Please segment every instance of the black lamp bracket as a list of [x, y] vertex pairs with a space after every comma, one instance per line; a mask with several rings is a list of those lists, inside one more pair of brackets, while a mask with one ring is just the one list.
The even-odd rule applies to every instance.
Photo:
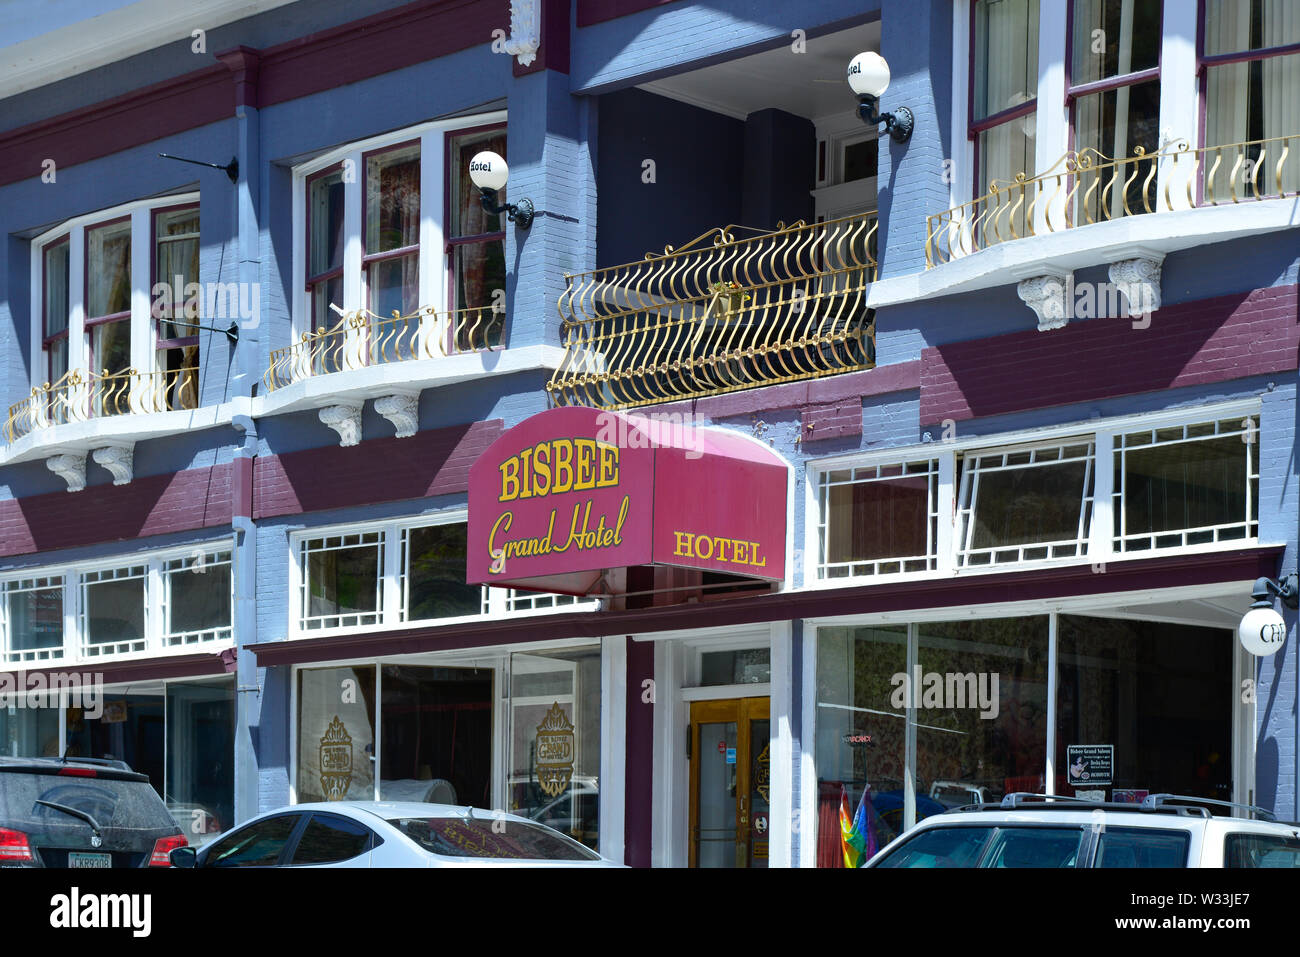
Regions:
[[158, 153], [160, 157], [221, 170], [225, 172], [232, 183], [236, 183], [238, 179], [239, 165], [237, 157], [233, 157], [229, 164], [223, 165], [180, 157], [164, 153]]
[[194, 323], [184, 322], [173, 320], [167, 320], [173, 325], [186, 328], [199, 329], [213, 332], [224, 333], [231, 345], [237, 345], [239, 340], [239, 327], [237, 322], [232, 321], [229, 327], [224, 329], [201, 325]]
[[1294, 610], [1300, 608], [1300, 578], [1294, 573], [1278, 581], [1263, 577], [1257, 579], [1252, 590], [1252, 596], [1255, 600], [1256, 605], [1270, 605], [1272, 596], [1276, 596], [1285, 606]]
[[524, 198], [517, 204], [497, 205], [497, 190], [481, 188], [481, 200], [483, 208], [490, 213], [495, 215], [505, 213], [510, 222], [515, 223], [520, 229], [527, 229], [531, 226], [535, 213], [534, 205], [530, 199]]
[[885, 130], [895, 142], [904, 143], [909, 140], [914, 128], [915, 118], [911, 110], [906, 107], [899, 107], [896, 111], [888, 113], [880, 113], [878, 97], [864, 94], [859, 96], [858, 114], [868, 124], [879, 127], [881, 123], [885, 123]]

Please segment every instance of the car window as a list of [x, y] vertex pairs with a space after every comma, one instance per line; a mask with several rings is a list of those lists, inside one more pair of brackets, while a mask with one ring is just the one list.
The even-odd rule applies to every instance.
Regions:
[[981, 866], [988, 868], [1069, 868], [1077, 866], [1080, 850], [1085, 834], [1083, 827], [1000, 827], [994, 836]]
[[1300, 840], [1281, 835], [1273, 835], [1240, 833], [1227, 835], [1225, 839], [1225, 868], [1300, 868]]
[[363, 824], [340, 816], [329, 814], [314, 814], [304, 831], [294, 852], [292, 860], [292, 865], [306, 865], [336, 863], [354, 858], [370, 849], [371, 833]]
[[977, 865], [982, 850], [993, 831], [993, 827], [934, 827], [922, 831], [884, 857], [876, 866], [895, 868], [971, 868]]
[[1093, 866], [1099, 868], [1186, 868], [1190, 835], [1185, 831], [1138, 828], [1106, 828], [1099, 833], [1098, 847]]
[[297, 814], [287, 814], [258, 821], [227, 836], [214, 843], [204, 862], [205, 867], [259, 867], [274, 866], [301, 816]]
[[389, 821], [406, 836], [427, 851], [445, 856], [491, 859], [518, 859], [568, 861], [599, 860], [599, 856], [580, 844], [548, 828], [528, 822], [506, 819], [499, 820], [457, 817], [429, 817], [425, 818], [394, 818]]
[[48, 825], [67, 826], [84, 826], [81, 820], [45, 804], [37, 804], [38, 800], [89, 813], [100, 826], [135, 829], [173, 828], [174, 823], [161, 800], [147, 780], [136, 781], [12, 772], [0, 775], [0, 811], [7, 820], [25, 823], [29, 828]]

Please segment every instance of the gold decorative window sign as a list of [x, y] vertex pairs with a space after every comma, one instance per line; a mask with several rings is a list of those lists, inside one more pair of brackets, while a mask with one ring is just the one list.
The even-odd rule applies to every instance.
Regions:
[[575, 743], [574, 726], [568, 719], [557, 700], [548, 711], [536, 730], [536, 766], [539, 786], [548, 797], [555, 798], [564, 792], [570, 783], [574, 768]]
[[321, 785], [327, 800], [332, 801], [343, 800], [347, 795], [351, 781], [353, 768], [352, 739], [339, 717], [335, 715], [320, 740], [319, 756]]

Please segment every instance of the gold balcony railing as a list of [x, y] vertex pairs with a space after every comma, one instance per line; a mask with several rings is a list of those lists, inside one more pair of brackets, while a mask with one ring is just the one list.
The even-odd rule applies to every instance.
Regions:
[[366, 310], [346, 314], [332, 327], [303, 334], [298, 342], [272, 352], [264, 381], [270, 392], [306, 378], [376, 365], [459, 354], [500, 350], [504, 346], [504, 306], [487, 306], [450, 312], [438, 312], [432, 307], [425, 307], [409, 315], [394, 314], [386, 319]]
[[874, 331], [864, 296], [876, 273], [875, 242], [878, 221], [874, 212], [815, 224], [800, 222], [738, 240], [738, 226], [718, 227], [679, 248], [666, 247], [662, 254], [648, 253], [643, 261], [567, 276], [568, 286], [559, 301], [566, 354], [547, 386], [554, 404], [623, 408], [716, 394], [867, 368], [874, 364]]
[[1300, 134], [1192, 149], [1182, 140], [1152, 154], [1137, 146], [1132, 157], [1111, 158], [1091, 149], [1067, 152], [1050, 170], [1031, 178], [1019, 173], [1012, 182], [993, 180], [987, 193], [972, 201], [927, 217], [926, 261], [929, 268], [1007, 241], [1145, 213], [1234, 204], [1300, 195], [1300, 162], [1287, 165], [1293, 146], [1300, 146]]
[[5, 428], [6, 440], [11, 442], [32, 432], [57, 425], [107, 416], [184, 410], [197, 408], [199, 387], [198, 368], [192, 366], [178, 369], [141, 373], [128, 369], [120, 373], [84, 374], [79, 370], [71, 370], [54, 383], [33, 388], [30, 396], [10, 407]]

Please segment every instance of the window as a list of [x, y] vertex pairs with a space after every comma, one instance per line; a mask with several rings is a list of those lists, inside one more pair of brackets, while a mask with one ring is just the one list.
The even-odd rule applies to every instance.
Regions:
[[365, 155], [364, 240], [363, 264], [369, 311], [385, 318], [395, 312], [403, 315], [413, 314], [419, 306], [418, 272], [420, 208], [420, 146], [416, 143]]
[[173, 647], [232, 642], [232, 554], [229, 547], [206, 545], [142, 556], [112, 566], [86, 569], [47, 568], [0, 580], [0, 664], [86, 659], [143, 653], [155, 655]]
[[467, 535], [464, 521], [415, 525], [406, 523], [316, 533], [299, 539], [296, 545], [299, 597], [294, 626], [301, 631], [380, 625], [394, 626], [404, 622], [486, 614], [488, 610], [487, 588], [465, 584]]
[[383, 532], [356, 533], [305, 540], [301, 546], [301, 566], [303, 570], [303, 602], [300, 624], [305, 630], [375, 624], [383, 618]]
[[305, 669], [298, 672], [297, 701], [296, 798], [297, 802], [317, 802], [329, 800], [373, 800], [375, 796], [376, 753], [375, 723], [376, 671], [373, 666]]
[[204, 867], [267, 867], [276, 865], [294, 830], [302, 816], [298, 814], [286, 814], [256, 822], [217, 842], [204, 860]]
[[7, 663], [19, 663], [58, 660], [64, 656], [64, 580], [61, 575], [4, 582], [2, 589], [4, 602], [2, 611], [5, 641], [3, 660]]
[[1240, 542], [1258, 536], [1259, 448], [1257, 420], [1246, 417], [1122, 433], [1114, 437], [1114, 519], [1115, 549], [1122, 552], [1225, 542]]
[[313, 814], [294, 851], [292, 861], [292, 866], [321, 865], [339, 863], [353, 859], [371, 849], [372, 833], [361, 823], [340, 816], [328, 814]]
[[231, 582], [231, 552], [227, 550], [209, 554], [201, 552], [165, 561], [162, 566], [164, 621], [163, 643], [170, 646], [187, 645], [210, 641], [227, 640], [232, 637]]
[[425, 850], [441, 856], [509, 860], [593, 861], [600, 859], [598, 855], [544, 827], [507, 819], [501, 822], [479, 817], [389, 818], [390, 822], [408, 838]]
[[[450, 307], [454, 310], [489, 308], [494, 310], [485, 327], [476, 332], [472, 327], [457, 330], [454, 348], [463, 351], [499, 343], [505, 315], [493, 308], [503, 301], [506, 279], [504, 244], [504, 221], [501, 215], [488, 213], [481, 204], [479, 191], [471, 182], [468, 171], [470, 159], [479, 151], [489, 150], [506, 158], [506, 130], [501, 126], [461, 133], [448, 138], [448, 166], [452, 207], [450, 211], [447, 245], [450, 251], [451, 299]], [[508, 202], [504, 190], [498, 193], [498, 205]]]
[[[972, 6], [972, 74], [969, 136], [975, 143], [975, 191], [978, 196], [993, 181], [1009, 185], [1022, 171], [1028, 179], [1035, 175], [1035, 115], [1037, 107], [1039, 0], [978, 0]], [[1012, 226], [1021, 237], [1028, 233], [1024, 202], [1013, 219], [1009, 213], [1000, 224], [1004, 230]]]
[[[1211, 147], [1250, 142], [1246, 155], [1253, 162], [1236, 174], [1244, 178], [1236, 185], [1239, 191], [1257, 177], [1260, 195], [1276, 195], [1279, 189], [1274, 161], [1257, 168], [1260, 157], [1277, 161], [1284, 144], [1257, 142], [1300, 133], [1300, 99], [1295, 94], [1300, 87], [1300, 20], [1293, 0], [1205, 0], [1201, 58], [1201, 92], [1205, 108], [1204, 144]], [[1290, 162], [1281, 169], [1281, 189], [1284, 194], [1300, 189], [1300, 167]], [[1205, 186], [1221, 195], [1227, 193], [1236, 160], [1223, 168]], [[1216, 152], [1207, 154], [1206, 164], [1213, 163]]]
[[1100, 830], [1093, 865], [1098, 868], [1186, 868], [1190, 835], [1185, 831], [1106, 827]]
[[343, 301], [344, 212], [344, 186], [342, 165], [338, 164], [307, 178], [307, 282], [308, 308], [312, 330], [323, 331], [335, 323], [330, 308], [331, 303], [341, 308]]
[[[92, 376], [119, 377], [131, 367], [131, 223], [129, 218], [86, 230], [86, 282], [85, 325], [89, 339], [88, 365]], [[95, 391], [95, 415], [110, 415], [128, 411], [125, 390], [115, 384], [106, 383]]]
[[700, 654], [699, 686], [719, 686], [771, 682], [770, 647], [728, 651], [705, 651]]
[[235, 680], [233, 676], [217, 681], [168, 681], [165, 690], [165, 715], [167, 744], [165, 748], [166, 786], [165, 798], [169, 809], [192, 846], [205, 844], [235, 824], [234, 805]]
[[145, 589], [147, 565], [134, 565], [83, 573], [81, 577], [82, 603], [82, 652], [88, 657], [146, 650], [145, 633]]
[[1225, 868], [1300, 868], [1300, 840], [1279, 835], [1237, 833], [1225, 836]]
[[937, 550], [938, 460], [912, 462], [822, 472], [819, 485], [821, 562], [819, 570], [820, 578], [830, 578], [934, 570]]
[[161, 391], [161, 405], [168, 409], [192, 409], [198, 406], [199, 337], [195, 323], [201, 314], [196, 301], [191, 300], [188, 308], [184, 298], [199, 280], [199, 211], [196, 204], [184, 207], [154, 211], [154, 283], [167, 283], [171, 291], [171, 301], [162, 300], [155, 304], [153, 319], [157, 321], [155, 369], [159, 375], [154, 388]]
[[888, 868], [973, 868], [978, 864], [984, 847], [993, 831], [993, 827], [937, 827], [923, 831], [882, 859], [877, 866]]
[[[1118, 160], [1157, 153], [1161, 147], [1159, 126], [1161, 22], [1162, 0], [1073, 0], [1067, 97], [1071, 105], [1073, 150], [1091, 153], [1093, 165], [1097, 165], [1097, 155]], [[1076, 193], [1076, 202], [1082, 210], [1073, 218], [1077, 225], [1156, 209], [1156, 182], [1152, 160], [1139, 160], [1116, 167], [1113, 182], [1109, 171], [1100, 174], [1102, 185], [1096, 188], [1096, 175]]]
[[43, 324], [42, 347], [45, 358], [44, 367], [45, 381], [51, 384], [57, 383], [69, 369], [68, 338], [70, 302], [69, 297], [69, 272], [70, 242], [65, 236], [43, 248]]
[[1083, 556], [1086, 551], [1091, 514], [1093, 449], [1091, 440], [1065, 444], [984, 451], [970, 454], [963, 461], [959, 515], [961, 565], [968, 566]]

